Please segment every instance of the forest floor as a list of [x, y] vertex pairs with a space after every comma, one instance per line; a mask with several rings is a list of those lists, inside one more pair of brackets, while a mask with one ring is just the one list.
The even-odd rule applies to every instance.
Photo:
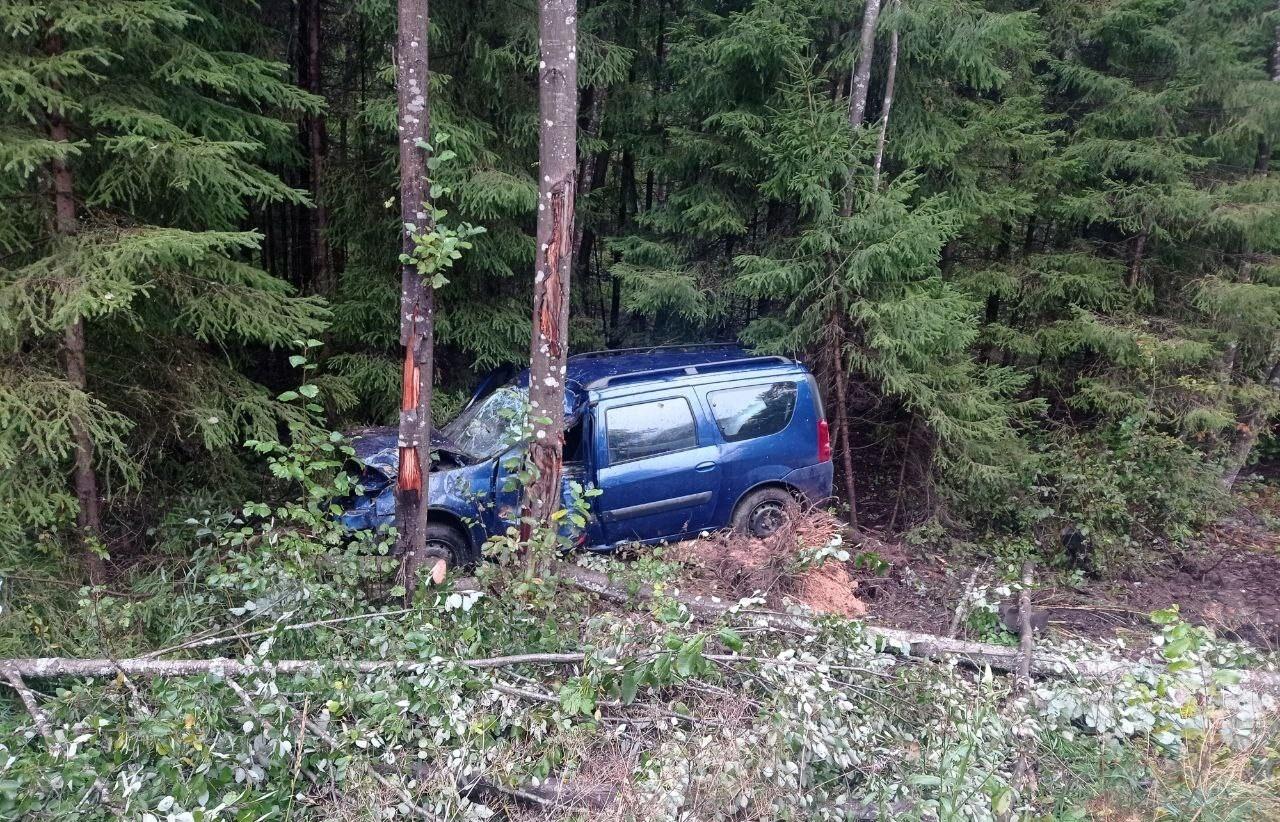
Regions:
[[[1222, 637], [1246, 641], [1265, 650], [1280, 649], [1280, 528], [1280, 485], [1258, 485], [1240, 497], [1241, 506], [1179, 550], [1171, 548], [1162, 558], [1146, 568], [1111, 579], [1070, 579], [1059, 573], [1033, 592], [1033, 606], [1048, 610], [1051, 630], [1081, 639], [1138, 636], [1144, 641], [1151, 633], [1151, 612], [1177, 605], [1183, 619], [1210, 627]], [[953, 558], [897, 545], [897, 552], [881, 555], [888, 567], [882, 574], [858, 574], [858, 595], [867, 603], [867, 620], [880, 624], [932, 633], [944, 633], [975, 565], [973, 558]]]
[[[1237, 496], [1240, 507], [1181, 547], [1165, 546], [1145, 568], [1098, 580], [1057, 570], [1039, 574], [1032, 604], [1049, 612], [1050, 631], [1060, 636], [1085, 640], [1132, 639], [1131, 647], [1142, 649], [1153, 632], [1151, 613], [1177, 605], [1182, 619], [1211, 628], [1222, 638], [1247, 642], [1267, 652], [1280, 647], [1280, 483], [1269, 481], [1253, 485]], [[986, 558], [945, 553], [897, 542], [886, 542], [864, 554], [848, 541], [837, 541], [851, 556], [847, 562], [826, 561], [808, 569], [802, 552], [824, 544], [842, 531], [842, 524], [825, 514], [804, 519], [796, 532], [765, 542], [720, 533], [670, 546], [662, 557], [685, 566], [679, 578], [687, 591], [728, 600], [760, 592], [772, 608], [798, 603], [817, 611], [864, 619], [878, 625], [944, 636], [977, 568], [975, 589], [996, 589], [1003, 581]], [[957, 637], [992, 640], [993, 635], [979, 636], [962, 620]], [[992, 591], [978, 595], [997, 603], [1001, 598]], [[1012, 634], [995, 638], [1013, 642]]]

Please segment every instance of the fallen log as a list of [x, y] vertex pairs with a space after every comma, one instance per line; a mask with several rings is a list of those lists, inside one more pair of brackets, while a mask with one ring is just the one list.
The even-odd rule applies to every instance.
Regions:
[[458, 660], [283, 660], [251, 662], [223, 658], [178, 660], [161, 660], [149, 658], [111, 659], [49, 657], [0, 659], [0, 674], [36, 679], [69, 676], [85, 677], [126, 675], [144, 678], [152, 677], [214, 675], [224, 677], [238, 677], [271, 673], [282, 674], [315, 674], [331, 666], [364, 673], [394, 672], [412, 673], [449, 664], [457, 664], [476, 669], [492, 669], [524, 664], [543, 665], [569, 665], [582, 663], [585, 659], [584, 653], [535, 653], [529, 654]]
[[[941, 660], [952, 659], [980, 668], [984, 667], [1015, 674], [1023, 657], [1019, 648], [964, 640], [862, 623], [864, 632], [882, 642], [884, 651], [907, 657]], [[812, 617], [766, 610], [740, 608], [714, 597], [696, 596], [668, 590], [662, 595], [672, 597], [687, 607], [694, 618], [713, 622], [730, 616], [739, 624], [790, 631], [816, 632], [819, 627]], [[1028, 654], [1028, 672], [1033, 676], [1114, 681], [1139, 669], [1139, 663], [1104, 659], [1072, 660], [1051, 652]], [[582, 590], [595, 593], [605, 600], [620, 604], [651, 601], [656, 597], [651, 584], [631, 590], [615, 585], [607, 574], [562, 562], [555, 568], [559, 577]], [[1258, 671], [1242, 672], [1242, 685], [1261, 693], [1280, 693], [1280, 674]]]

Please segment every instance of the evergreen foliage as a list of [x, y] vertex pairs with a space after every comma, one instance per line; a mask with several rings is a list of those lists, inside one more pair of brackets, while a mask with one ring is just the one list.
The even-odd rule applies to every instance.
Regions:
[[[805, 359], [821, 376], [829, 413], [848, 416], [856, 473], [881, 473], [905, 506], [894, 527], [926, 522], [1045, 534], [1081, 515], [1066, 465], [1086, 453], [1105, 471], [1135, 453], [1177, 452], [1160, 471], [1179, 471], [1178, 494], [1205, 501], [1246, 462], [1280, 406], [1280, 195], [1270, 161], [1280, 133], [1275, 4], [1266, 0], [1038, 0], [911, 0], [882, 4], [864, 125], [850, 127], [847, 108], [863, 7], [829, 0], [585, 0], [579, 3], [579, 181], [571, 340], [574, 349], [731, 339]], [[41, 388], [39, 404], [6, 399], [0, 459], [31, 470], [2, 489], [44, 529], [72, 510], [64, 478], [69, 421], [89, 423], [112, 496], [132, 501], [159, 476], [217, 488], [239, 473], [226, 458], [230, 444], [289, 419], [262, 385], [283, 380], [282, 365], [263, 351], [324, 333], [325, 392], [335, 424], [389, 423], [398, 407], [395, 103], [391, 62], [395, 10], [388, 3], [321, 4], [321, 99], [298, 88], [309, 66], [302, 4], [148, 0], [77, 3], [6, 3], [0, 77], [0, 321], [7, 399]], [[432, 126], [456, 156], [433, 171], [441, 209], [483, 229], [437, 294], [437, 422], [462, 403], [477, 373], [526, 359], [537, 190], [536, 9], [502, 2], [438, 0], [431, 5]], [[89, 393], [59, 389], [58, 336], [78, 316], [89, 320]], [[82, 229], [75, 237], [52, 237], [49, 169], [56, 159], [71, 166]], [[1157, 510], [1122, 494], [1141, 524], [1110, 520], [1108, 540], [1174, 527], [1185, 507]], [[311, 193], [299, 125], [319, 115], [327, 126], [323, 187]], [[873, 175], [891, 31], [901, 42], [882, 174]], [[313, 270], [312, 203], [324, 203], [332, 274]], [[51, 138], [50, 116], [67, 120], [70, 140]], [[832, 391], [837, 372], [850, 383], [843, 405]]]
[[[240, 50], [250, 43], [233, 4], [203, 4], [178, 0], [6, 3], [0, 45], [0, 94], [4, 98], [0, 235], [5, 254], [0, 271], [0, 420], [1, 540], [20, 551], [30, 537], [57, 532], [74, 519], [75, 503], [66, 479], [73, 421], [87, 428], [95, 446], [100, 483], [115, 498], [140, 489], [155, 494], [158, 473], [173, 477], [183, 463], [196, 468], [186, 482], [200, 483], [219, 475], [218, 461], [233, 460], [244, 438], [271, 433], [293, 414], [250, 376], [267, 370], [246, 356], [265, 347], [286, 347], [324, 329], [326, 309], [252, 262], [261, 235], [242, 228], [252, 203], [308, 203], [307, 193], [291, 188], [264, 166], [292, 157], [290, 117], [319, 110], [323, 102], [286, 82], [284, 65]], [[63, 329], [81, 320], [87, 323], [88, 391], [68, 383], [58, 363]], [[68, 165], [79, 228], [71, 235], [55, 233], [49, 163], [56, 157]], [[54, 121], [66, 124], [69, 140], [50, 139]]]

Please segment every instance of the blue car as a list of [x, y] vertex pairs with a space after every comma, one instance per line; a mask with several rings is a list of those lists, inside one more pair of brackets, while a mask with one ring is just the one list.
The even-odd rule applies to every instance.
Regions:
[[[784, 520], [786, 507], [796, 501], [820, 502], [831, 496], [833, 473], [828, 427], [813, 377], [799, 362], [776, 356], [754, 356], [736, 345], [703, 345], [593, 352], [569, 357], [566, 374], [564, 480], [566, 498], [572, 481], [601, 492], [587, 499], [592, 510], [581, 543], [593, 549], [680, 539], [707, 530], [732, 527], [762, 538], [774, 532]], [[466, 566], [479, 561], [482, 543], [516, 523], [520, 493], [507, 478], [523, 446], [516, 440], [527, 397], [528, 371], [499, 387], [485, 386], [455, 420], [432, 436], [438, 457], [429, 476], [429, 544], [448, 551], [455, 564]], [[397, 467], [396, 429], [379, 427], [355, 434], [356, 457], [367, 467], [362, 481], [367, 493], [351, 501], [341, 518], [351, 529], [371, 529], [394, 523], [394, 483]]]

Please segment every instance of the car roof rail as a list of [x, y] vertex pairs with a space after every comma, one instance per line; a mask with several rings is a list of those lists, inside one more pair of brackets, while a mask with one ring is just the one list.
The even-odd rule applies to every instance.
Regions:
[[795, 362], [784, 357], [775, 355], [744, 358], [672, 367], [642, 370], [599, 378], [587, 384], [586, 389], [600, 389], [627, 382], [633, 382], [670, 376], [692, 376], [720, 371], [735, 370], [747, 367], [767, 365], [791, 365]]
[[664, 353], [677, 353], [686, 352], [691, 353], [741, 348], [740, 343], [730, 342], [715, 343], [677, 344], [591, 351], [572, 355], [569, 359], [594, 359], [625, 355]]

